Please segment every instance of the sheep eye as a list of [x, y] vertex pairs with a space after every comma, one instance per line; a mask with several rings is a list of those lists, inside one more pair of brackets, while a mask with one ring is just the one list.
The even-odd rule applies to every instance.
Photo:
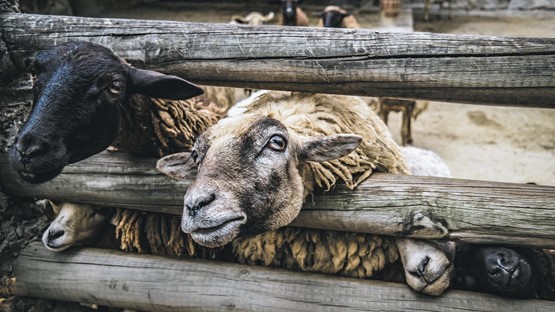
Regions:
[[122, 85], [120, 81], [118, 80], [114, 80], [111, 84], [108, 90], [113, 95], [117, 95], [121, 93], [122, 91]]
[[267, 146], [273, 150], [278, 151], [282, 151], [286, 148], [287, 144], [286, 140], [280, 135], [275, 135], [271, 137], [267, 144]]

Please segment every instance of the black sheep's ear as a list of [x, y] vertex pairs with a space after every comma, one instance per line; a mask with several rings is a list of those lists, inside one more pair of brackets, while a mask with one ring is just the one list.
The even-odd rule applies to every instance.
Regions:
[[186, 80], [176, 76], [166, 75], [155, 71], [139, 69], [129, 66], [129, 84], [131, 93], [139, 93], [150, 97], [174, 100], [184, 100], [203, 94], [203, 90], [194, 84]]

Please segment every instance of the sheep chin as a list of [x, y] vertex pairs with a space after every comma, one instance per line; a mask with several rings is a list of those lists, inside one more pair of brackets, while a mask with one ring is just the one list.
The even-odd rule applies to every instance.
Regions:
[[245, 223], [246, 219], [242, 218], [238, 219], [229, 220], [217, 226], [209, 228], [200, 228], [190, 234], [193, 240], [197, 243], [203, 246], [210, 248], [214, 248], [221, 247], [229, 243], [234, 239], [240, 235], [240, 229], [241, 225]]
[[199, 244], [206, 247], [213, 248], [224, 246], [240, 235], [241, 235], [241, 228], [247, 221], [246, 213], [236, 213], [214, 214], [211, 219], [201, 218], [197, 219], [189, 218], [185, 213], [182, 222], [182, 231], [191, 235], [192, 239]]
[[[52, 161], [48, 162], [46, 167], [36, 166], [34, 162], [32, 166], [28, 164], [24, 164], [17, 158], [10, 155], [10, 159], [9, 159], [12, 164], [12, 166], [18, 174], [20, 178], [29, 183], [38, 184], [46, 182], [51, 180], [56, 177], [60, 174], [67, 164], [66, 162], [61, 162], [58, 166]], [[38, 167], [41, 170], [37, 170]]]

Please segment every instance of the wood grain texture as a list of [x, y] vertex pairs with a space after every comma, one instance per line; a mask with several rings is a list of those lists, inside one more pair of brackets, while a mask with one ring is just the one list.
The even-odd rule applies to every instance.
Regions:
[[[477, 243], [497, 243], [549, 247], [555, 248], [555, 187], [439, 178], [375, 174], [355, 190], [346, 189], [343, 185], [337, 185], [334, 190], [308, 198], [300, 214], [293, 222], [293, 226], [433, 239], [445, 238], [452, 240]], [[105, 152], [65, 168], [60, 176], [47, 183], [34, 185], [23, 182], [8, 164], [6, 155], [0, 155], [0, 188], [8, 194], [16, 196], [54, 199], [177, 214], [181, 214], [183, 207], [183, 198], [190, 181], [175, 181], [165, 177], [155, 169], [156, 159], [134, 157], [126, 154]]]
[[112, 306], [136, 310], [163, 311], [379, 311], [401, 311], [409, 309], [413, 311], [554, 311], [555, 302], [536, 300], [514, 300], [483, 294], [451, 290], [438, 298], [422, 295], [414, 292], [404, 285], [384, 282], [288, 271], [276, 269], [200, 260], [175, 260], [149, 255], [142, 255], [90, 248], [78, 248], [55, 254], [47, 250], [37, 241], [24, 249], [14, 263], [15, 282], [11, 289], [17, 296], [27, 296]]
[[102, 44], [135, 65], [178, 75], [199, 83], [239, 87], [423, 99], [481, 104], [538, 107], [555, 107], [555, 77], [553, 73], [555, 66], [555, 38], [522, 38], [421, 33], [380, 33], [362, 29], [335, 29], [264, 26], [255, 27], [221, 24], [186, 23], [181, 22], [90, 18], [0, 13], [0, 33], [12, 61], [21, 68], [23, 59], [37, 51], [71, 40], [84, 40]]

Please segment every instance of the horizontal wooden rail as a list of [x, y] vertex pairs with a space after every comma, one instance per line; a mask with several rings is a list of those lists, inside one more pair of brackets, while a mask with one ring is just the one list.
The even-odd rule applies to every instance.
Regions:
[[25, 58], [37, 51], [71, 40], [86, 40], [105, 45], [135, 65], [178, 75], [199, 83], [239, 87], [361, 95], [398, 97], [482, 104], [536, 107], [555, 107], [555, 77], [552, 72], [555, 67], [555, 38], [521, 38], [421, 33], [380, 33], [365, 29], [335, 29], [265, 26], [256, 27], [221, 24], [186, 23], [180, 22], [91, 18], [0, 13], [0, 40], [10, 56], [0, 55], [0, 72], [7, 72], [15, 65], [21, 69]]
[[399, 311], [408, 309], [422, 311], [554, 311], [555, 302], [538, 300], [510, 300], [490, 295], [452, 290], [439, 297], [428, 297], [412, 291], [405, 285], [375, 281], [307, 273], [299, 273], [276, 269], [200, 260], [175, 260], [149, 255], [143, 255], [91, 248], [72, 249], [59, 253], [50, 252], [39, 243], [34, 243], [20, 253], [13, 265], [15, 278], [10, 290], [17, 295], [112, 306], [144, 311], [334, 311]]
[[[466, 242], [514, 244], [555, 248], [555, 187], [439, 178], [375, 174], [355, 190], [349, 190], [340, 184], [332, 191], [309, 198], [302, 211], [291, 225], [304, 227], [435, 239], [444, 238]], [[134, 157], [124, 154], [106, 152], [67, 167], [60, 176], [45, 184], [33, 185], [23, 182], [7, 163], [6, 155], [0, 154], [0, 188], [9, 195], [26, 197], [47, 198], [177, 214], [181, 214], [183, 197], [190, 181], [173, 181], [155, 170], [155, 159]]]

